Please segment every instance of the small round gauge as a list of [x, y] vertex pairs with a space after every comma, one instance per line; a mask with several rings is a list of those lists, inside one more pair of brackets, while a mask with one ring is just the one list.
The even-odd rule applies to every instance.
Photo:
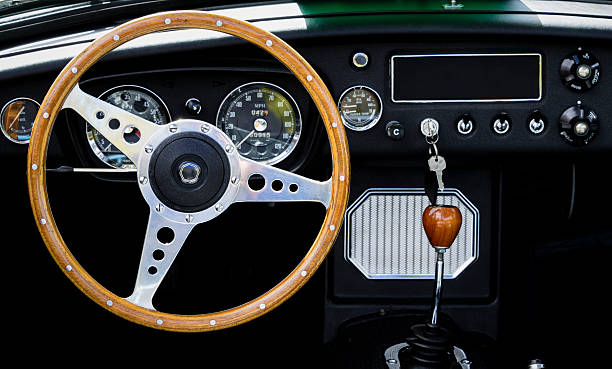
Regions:
[[[160, 97], [151, 91], [142, 87], [133, 85], [125, 85], [115, 87], [105, 92], [99, 96], [100, 99], [131, 113], [156, 124], [161, 125], [169, 123], [171, 119], [168, 109]], [[89, 144], [95, 155], [103, 162], [111, 167], [124, 169], [135, 168], [134, 164], [102, 135], [90, 125], [86, 123], [86, 133]]]
[[366, 86], [353, 86], [343, 92], [339, 100], [338, 107], [344, 124], [347, 128], [358, 131], [363, 131], [372, 128], [380, 119], [382, 112], [382, 102], [380, 97], [376, 91]]
[[10, 140], [16, 143], [23, 144], [29, 143], [32, 127], [40, 106], [38, 102], [28, 98], [17, 98], [8, 102], [2, 109], [0, 114], [1, 124], [1, 129], [4, 135]]
[[285, 91], [279, 87], [269, 83], [261, 82], [253, 82], [238, 87], [228, 94], [220, 106], [217, 116], [217, 125], [233, 142], [242, 156], [266, 164], [278, 163], [289, 155], [295, 147], [299, 139], [301, 131], [301, 118], [299, 109], [294, 99]]

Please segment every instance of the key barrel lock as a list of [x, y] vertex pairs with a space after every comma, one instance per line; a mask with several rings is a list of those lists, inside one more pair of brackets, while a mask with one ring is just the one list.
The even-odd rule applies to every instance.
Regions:
[[560, 134], [564, 141], [574, 146], [583, 146], [592, 142], [599, 132], [600, 126], [598, 115], [594, 111], [579, 103], [580, 104], [570, 107], [563, 112], [560, 118]]

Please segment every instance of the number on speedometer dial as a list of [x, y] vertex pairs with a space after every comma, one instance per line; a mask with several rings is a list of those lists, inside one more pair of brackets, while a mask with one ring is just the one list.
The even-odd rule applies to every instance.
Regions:
[[236, 146], [243, 157], [267, 164], [278, 163], [289, 155], [295, 147], [299, 139], [301, 130], [301, 118], [298, 106], [293, 98], [285, 91], [279, 87], [269, 83], [255, 82], [240, 86], [229, 93], [220, 106], [217, 116], [217, 126], [224, 131]]

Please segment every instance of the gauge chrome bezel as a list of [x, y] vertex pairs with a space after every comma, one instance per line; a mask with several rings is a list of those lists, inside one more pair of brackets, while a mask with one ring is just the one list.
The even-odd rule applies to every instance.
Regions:
[[283, 151], [273, 158], [259, 161], [245, 156], [240, 153], [241, 156], [247, 159], [266, 165], [271, 165], [279, 163], [290, 155], [296, 147], [301, 135], [303, 123], [302, 121], [300, 108], [293, 96], [284, 89], [277, 85], [267, 82], [254, 81], [256, 82], [249, 82], [241, 85], [235, 88], [226, 95], [219, 106], [215, 122], [216, 127], [225, 133], [225, 132], [220, 122], [221, 111], [230, 97], [235, 93], [240, 93], [245, 87], [253, 85], [266, 85], [271, 87], [282, 93], [285, 98], [294, 106], [297, 113], [296, 116], [296, 125], [299, 125], [299, 128], [293, 136], [287, 147]]
[[[93, 136], [92, 126], [87, 122], [85, 122], [85, 134], [89, 145], [92, 151], [97, 158], [109, 167], [117, 169], [131, 169], [136, 168], [135, 164], [116, 166], [110, 163], [107, 156], [98, 147]], [[132, 89], [141, 90], [148, 94], [159, 102], [160, 102], [162, 107], [164, 108], [168, 118], [168, 122], [164, 124], [167, 124], [173, 121], [169, 110], [164, 100], [159, 95], [147, 88], [137, 85], [119, 85], [106, 90], [97, 97], [102, 100], [102, 97], [115, 91], [121, 89]]]
[[[0, 112], [0, 129], [6, 138], [15, 143], [20, 144], [29, 144], [30, 138], [26, 140], [17, 140], [11, 137], [9, 133], [6, 130], [2, 121], [7, 107], [14, 103], [14, 102], [22, 100], [26, 100], [34, 103], [38, 106], [37, 113], [38, 115], [38, 109], [40, 109], [40, 103], [35, 100], [31, 98], [25, 97], [18, 97], [9, 101], [5, 104]], [[35, 122], [32, 122], [32, 126], [33, 124]]]
[[[383, 109], [383, 105], [382, 100], [380, 96], [377, 91], [370, 87], [365, 85], [356, 85], [348, 88], [341, 94], [337, 104], [338, 109], [344, 126], [354, 131], [365, 131], [370, 129], [376, 125], [380, 120], [382, 115]], [[373, 117], [371, 122], [364, 126], [360, 127], [355, 126], [345, 120], [344, 112], [341, 108], [341, 103], [346, 94], [356, 89], [365, 89], [373, 93], [378, 100], [379, 106], [380, 108], [375, 116]]]

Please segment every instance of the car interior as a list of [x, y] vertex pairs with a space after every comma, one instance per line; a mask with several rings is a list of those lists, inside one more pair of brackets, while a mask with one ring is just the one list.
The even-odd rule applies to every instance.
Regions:
[[38, 357], [48, 364], [235, 367], [414, 369], [564, 368], [607, 367], [610, 318], [605, 311], [606, 266], [612, 239], [605, 169], [612, 146], [612, 1], [493, 0], [348, 1], [202, 1], [128, 0], [92, 1], [0, 0], [0, 154], [4, 168], [1, 182], [5, 260], [2, 270], [8, 327], [5, 356], [26, 363]]

